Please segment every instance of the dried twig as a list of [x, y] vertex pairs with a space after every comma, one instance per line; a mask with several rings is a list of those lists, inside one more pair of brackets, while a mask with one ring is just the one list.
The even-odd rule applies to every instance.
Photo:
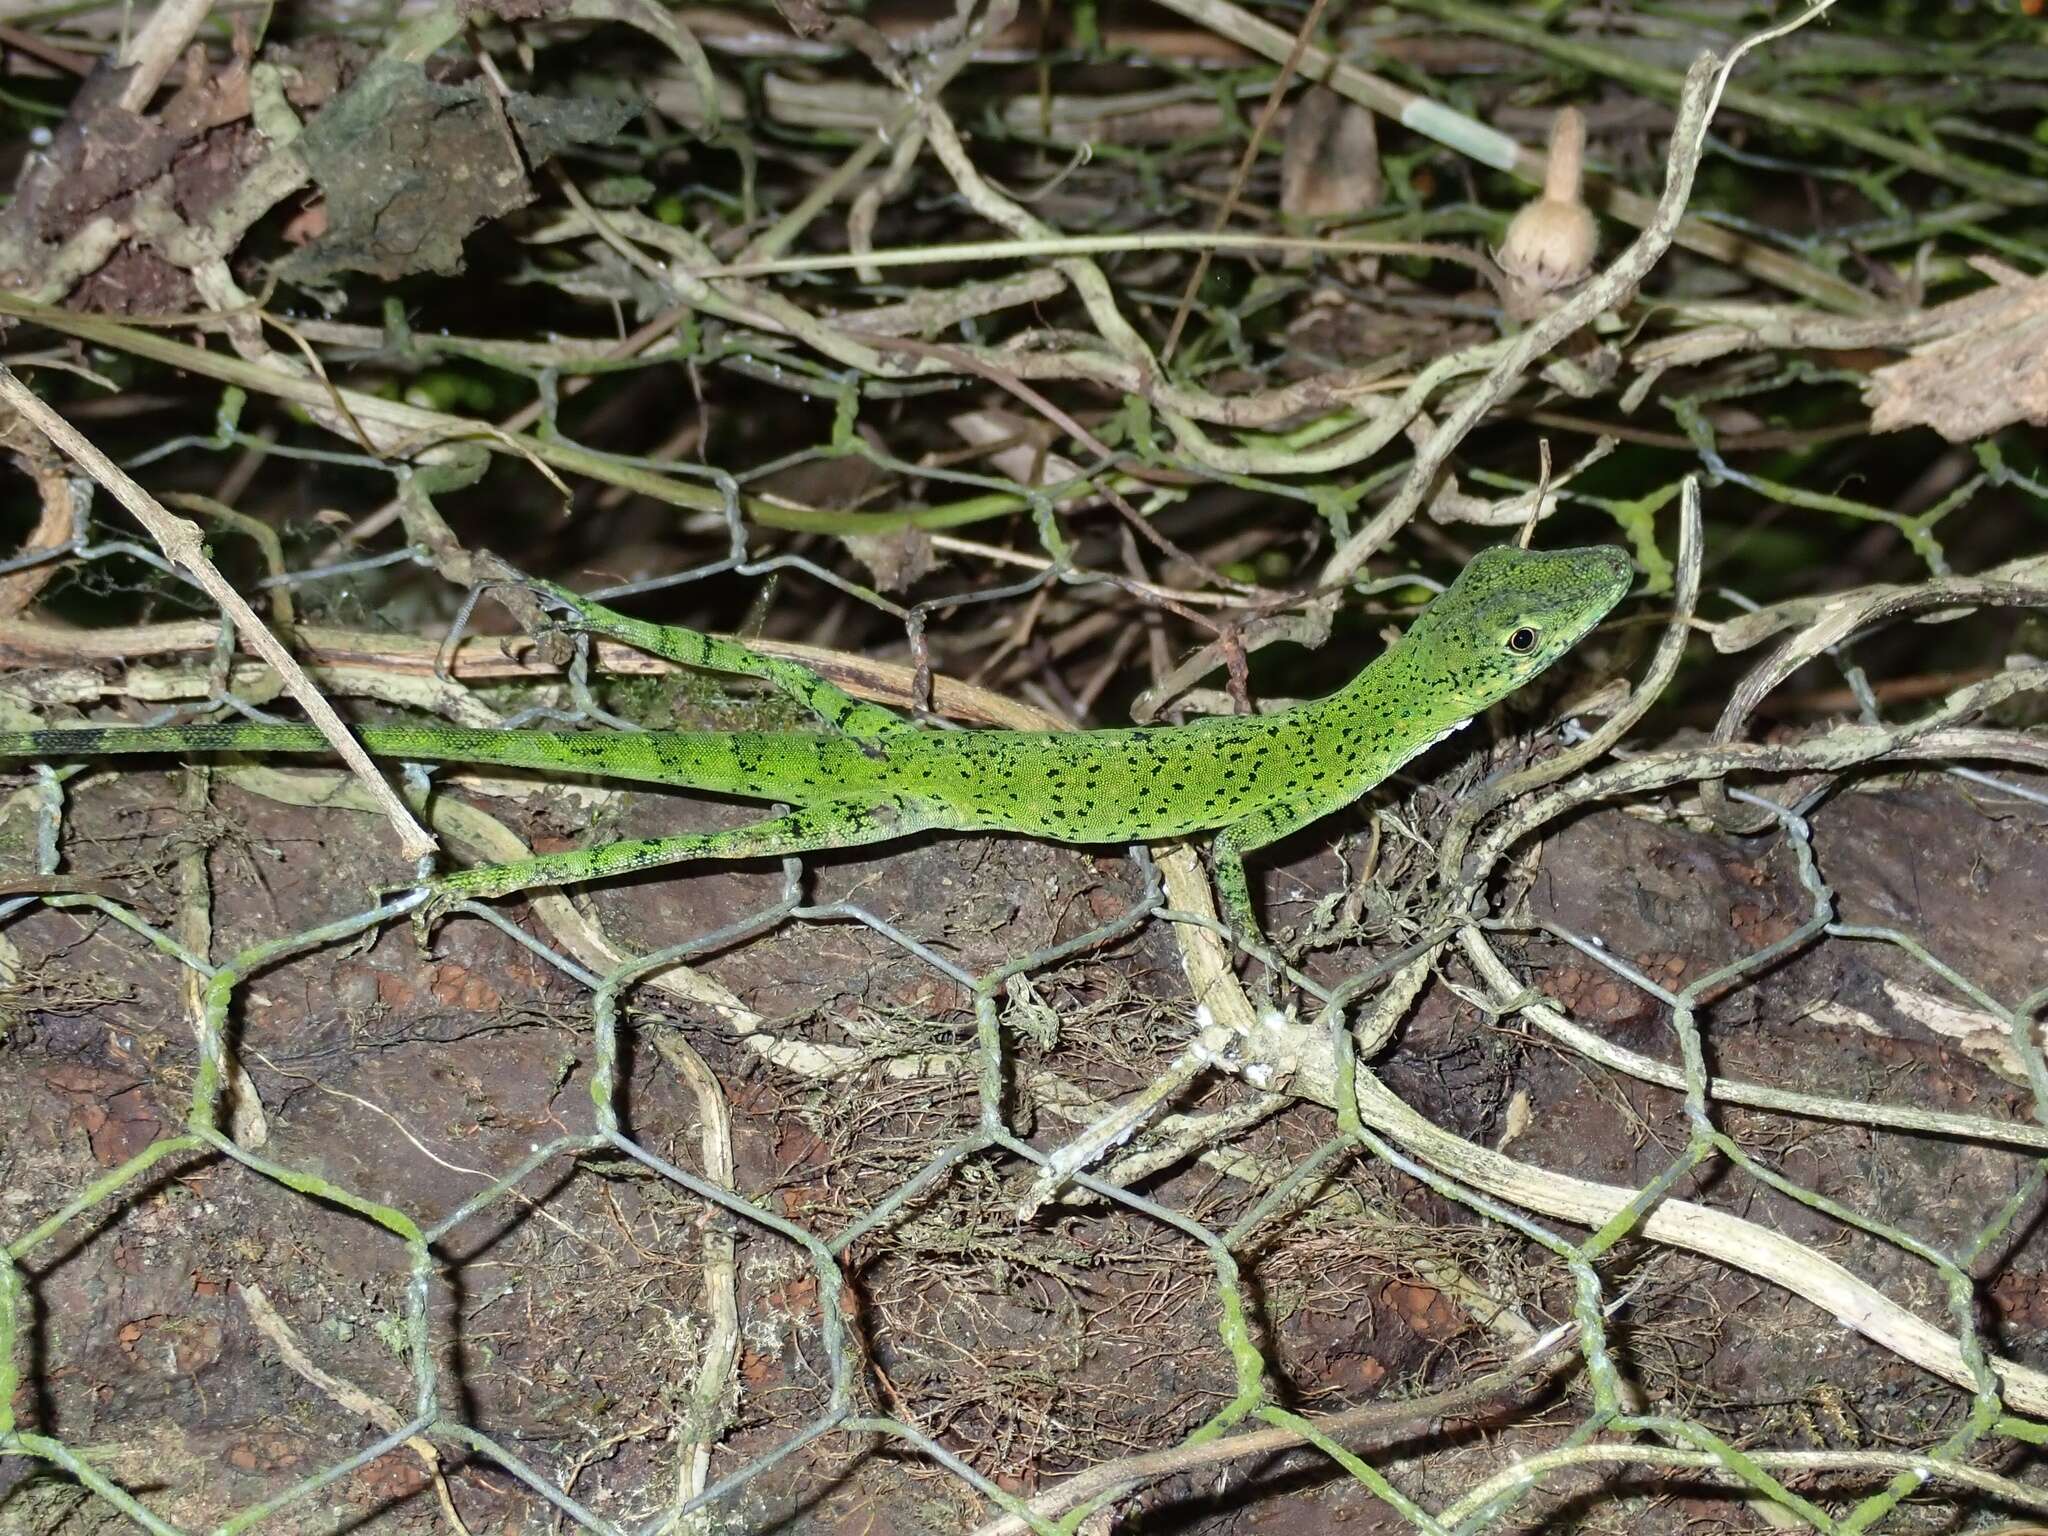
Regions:
[[289, 652], [207, 558], [198, 529], [187, 520], [176, 518], [6, 368], [0, 365], [0, 397], [122, 503], [150, 533], [166, 556], [214, 599], [252, 649], [276, 669], [285, 686], [387, 816], [399, 837], [401, 852], [410, 860], [433, 854], [438, 844], [415, 820], [366, 753]]

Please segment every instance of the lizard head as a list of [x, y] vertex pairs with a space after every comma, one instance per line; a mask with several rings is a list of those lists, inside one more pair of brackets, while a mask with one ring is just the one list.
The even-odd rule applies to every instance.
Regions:
[[1500, 545], [1481, 552], [1415, 621], [1398, 647], [1406, 662], [1464, 717], [1508, 695], [1551, 665], [1598, 623], [1626, 593], [1634, 576], [1631, 560], [1615, 546], [1593, 546], [1555, 551], [1531, 551]]

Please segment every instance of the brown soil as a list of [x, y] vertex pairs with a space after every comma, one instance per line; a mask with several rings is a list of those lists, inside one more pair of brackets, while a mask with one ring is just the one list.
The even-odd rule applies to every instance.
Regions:
[[[59, 1435], [167, 1518], [201, 1527], [369, 1444], [364, 1417], [283, 1364], [242, 1297], [259, 1286], [318, 1368], [408, 1412], [404, 1245], [371, 1222], [214, 1155], [186, 1154], [27, 1256], [29, 1366], [14, 1403], [25, 1427]], [[817, 1272], [800, 1249], [607, 1152], [552, 1161], [441, 1240], [430, 1310], [445, 1410], [549, 1473], [601, 1514], [646, 1519], [669, 1497], [705, 1340], [706, 1232], [738, 1237], [739, 1397], [711, 1462], [716, 1477], [777, 1448], [827, 1407]], [[1177, 1443], [1231, 1394], [1208, 1253], [1188, 1235], [1134, 1213], [1076, 1204], [1018, 1223], [1019, 1165], [980, 1155], [847, 1254], [859, 1394], [1019, 1494], [1099, 1460]], [[479, 920], [456, 918], [422, 954], [403, 925], [278, 964], [242, 988], [238, 1044], [269, 1121], [264, 1155], [431, 1223], [551, 1138], [591, 1129], [590, 997], [583, 987]], [[971, 1044], [969, 993], [863, 924], [794, 921], [703, 963], [794, 1041], [870, 1047], [874, 1065], [828, 1084], [768, 1065], [709, 1016], [644, 994], [624, 1048], [623, 1122], [638, 1145], [684, 1168], [701, 1168], [697, 1104], [654, 1045], [678, 1029], [724, 1084], [742, 1194], [828, 1240], [975, 1124], [971, 1077], [892, 1077], [887, 1058]], [[1501, 1350], [1471, 1308], [1423, 1277], [1448, 1261], [1543, 1325], [1569, 1315], [1568, 1281], [1541, 1251], [1370, 1162], [1348, 1161], [1241, 1255], [1255, 1336], [1296, 1408], [1318, 1413], [1452, 1383]], [[95, 912], [38, 910], [8, 930], [21, 955], [0, 1063], [6, 1226], [22, 1230], [184, 1121], [195, 1063], [177, 966]], [[1804, 1302], [1712, 1264], [1627, 1246], [1608, 1278], [1640, 1284], [1614, 1342], [1643, 1399], [1754, 1447], [1923, 1446], [1960, 1419], [1968, 1397], [1852, 1336]], [[1933, 779], [1832, 800], [1814, 815], [1819, 863], [1846, 920], [1896, 927], [2001, 999], [2041, 982], [2037, 915], [2048, 908], [2048, 815], [1951, 780]], [[1702, 1020], [1725, 1075], [2022, 1119], [2029, 1100], [1975, 1042], [1931, 1031], [1920, 997], [1969, 1006], [1907, 953], [1881, 944], [1826, 939], [1715, 1001]], [[1543, 847], [1526, 907], [1674, 986], [1795, 928], [1810, 907], [1785, 847], [1598, 812]], [[1459, 1132], [1537, 1165], [1613, 1182], [1647, 1180], [1685, 1140], [1677, 1097], [1594, 1069], [1433, 985], [1378, 1069], [1403, 1097]], [[810, 865], [812, 899], [856, 901], [975, 974], [1123, 912], [1142, 887], [1128, 861], [999, 838], [958, 838]], [[1728, 1109], [1719, 1123], [1802, 1184], [1955, 1252], [2029, 1174], [2025, 1160], [1986, 1149]], [[355, 813], [293, 809], [226, 787], [216, 794], [213, 957], [352, 911], [368, 887], [403, 878]], [[1105, 1100], [1138, 1088], [1179, 1050], [1185, 987], [1162, 924], [1032, 976], [1064, 1027], [1050, 1045], [1012, 1031], [1017, 1079], [1047, 1068]], [[726, 1508], [738, 1531], [907, 1533], [964, 1529], [988, 1513], [957, 1478], [899, 1446], [842, 1434], [824, 1436], [756, 1479]], [[1138, 1499], [1146, 1532], [1394, 1530], [1400, 1522], [1324, 1460], [1295, 1456], [1163, 1483]], [[117, 882], [144, 911], [172, 912], [178, 780], [103, 774], [72, 794], [66, 867]], [[1587, 1410], [1581, 1376], [1493, 1424], [1445, 1428], [1394, 1452], [1397, 1482], [1427, 1503], [1453, 1496], [1506, 1455], [1555, 1443]], [[635, 949], [721, 925], [776, 898], [780, 875], [751, 868], [645, 881], [596, 894], [607, 932]], [[1929, 1267], [1717, 1166], [1679, 1191], [1798, 1235], [1935, 1319], [1945, 1302]], [[401, 1448], [343, 1477], [267, 1527], [306, 1533], [447, 1529], [420, 1457]], [[1541, 937], [1518, 948], [1532, 984], [1629, 1047], [1670, 1059], [1668, 1024], [1651, 998], [1564, 945]], [[2047, 1365], [2048, 1267], [2030, 1205], [1975, 1268], [1987, 1326], [2003, 1351]], [[504, 1471], [445, 1444], [452, 1500], [473, 1532], [547, 1530], [553, 1512]], [[101, 1530], [109, 1516], [15, 1461], [0, 1506], [7, 1531]], [[1143, 1192], [1218, 1232], [1250, 1208], [1244, 1184], [1186, 1165], [1150, 1180]], [[1327, 1112], [1301, 1104], [1251, 1131], [1242, 1149], [1284, 1169], [1331, 1134]], [[1663, 1483], [1659, 1525], [1697, 1516], [1755, 1529], [1756, 1517], [1716, 1489]], [[1270, 874], [1276, 923], [1300, 917], [1287, 893], [1333, 891], [1343, 876], [1327, 851]], [[712, 824], [720, 808], [642, 796], [625, 816], [632, 831]], [[1012, 1092], [1018, 1129], [1050, 1147], [1072, 1126]], [[1592, 1476], [1556, 1481], [1532, 1507], [1566, 1527]], [[1209, 1081], [1192, 1109], [1241, 1102], [1242, 1083]], [[1899, 1528], [1942, 1526], [1958, 1506], [1937, 1499]]]

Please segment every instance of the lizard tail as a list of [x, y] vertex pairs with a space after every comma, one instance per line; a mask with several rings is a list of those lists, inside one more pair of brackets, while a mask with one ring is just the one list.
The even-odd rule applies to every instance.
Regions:
[[[372, 725], [354, 728], [354, 733], [372, 757], [572, 771], [601, 776], [672, 783], [684, 782], [629, 735], [482, 729], [441, 726]], [[334, 754], [330, 741], [312, 726], [227, 723], [166, 727], [79, 727], [0, 733], [0, 758], [64, 759], [147, 753], [178, 755], [226, 752], [254, 754]]]
[[[675, 786], [756, 798], [804, 803], [847, 788], [859, 791], [878, 769], [858, 748], [836, 737], [812, 733], [640, 732], [573, 732], [483, 729], [436, 725], [373, 725], [354, 728], [354, 734], [374, 758], [529, 768]], [[334, 754], [328, 739], [312, 726], [228, 722], [170, 727], [75, 727], [0, 733], [0, 758], [58, 759], [127, 754]]]

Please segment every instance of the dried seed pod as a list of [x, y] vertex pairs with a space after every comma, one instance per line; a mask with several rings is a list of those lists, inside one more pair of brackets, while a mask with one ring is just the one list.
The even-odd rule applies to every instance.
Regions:
[[1508, 307], [1522, 319], [1547, 307], [1549, 297], [1584, 280], [1591, 270], [1597, 250], [1597, 226], [1581, 195], [1585, 134], [1583, 118], [1575, 108], [1562, 108], [1551, 129], [1544, 193], [1517, 212], [1495, 257], [1509, 281]]

